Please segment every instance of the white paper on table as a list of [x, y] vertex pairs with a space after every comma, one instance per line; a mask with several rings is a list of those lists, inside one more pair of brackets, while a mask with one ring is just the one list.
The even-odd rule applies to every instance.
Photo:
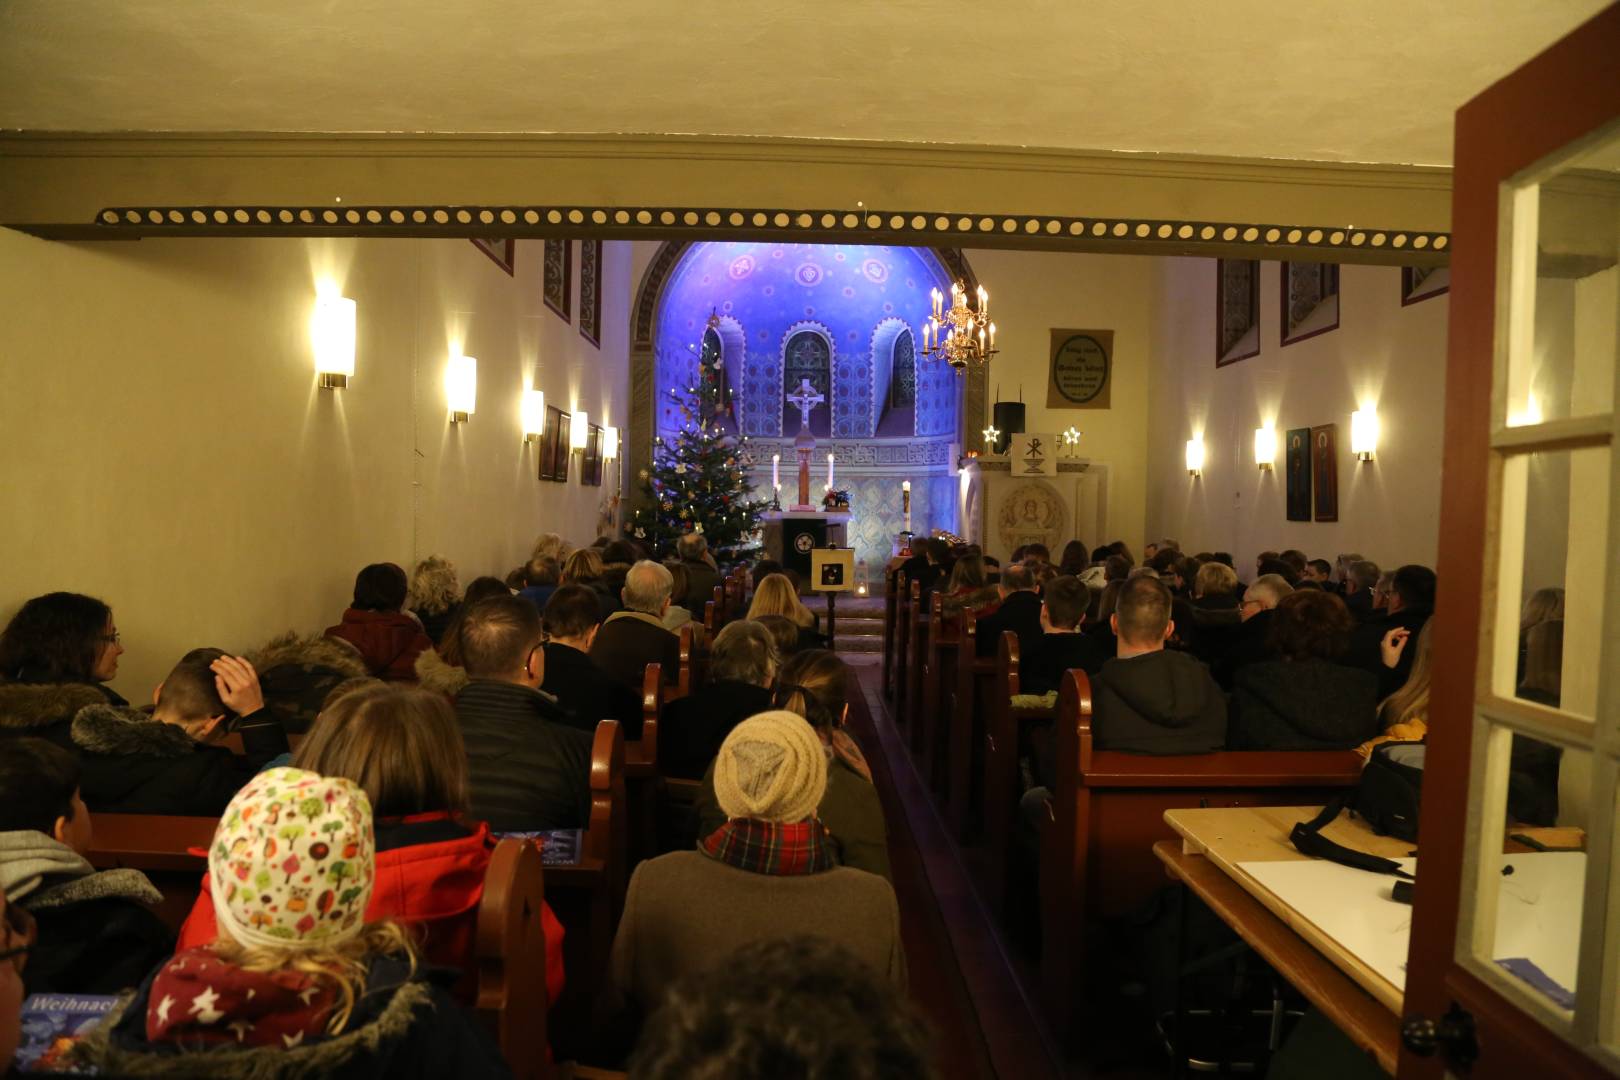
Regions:
[[[1390, 899], [1395, 877], [1358, 870], [1322, 860], [1241, 862], [1237, 866], [1348, 952], [1403, 992], [1412, 907]], [[1501, 863], [1513, 866], [1515, 872], [1501, 878], [1493, 958], [1528, 957], [1558, 984], [1574, 989], [1577, 965], [1586, 854], [1578, 852], [1544, 852], [1501, 856]], [[1395, 860], [1408, 873], [1415, 873], [1416, 859]]]

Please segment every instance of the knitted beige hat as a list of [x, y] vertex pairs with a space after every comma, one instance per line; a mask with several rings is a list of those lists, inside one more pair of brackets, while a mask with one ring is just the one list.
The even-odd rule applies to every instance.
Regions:
[[827, 750], [808, 723], [795, 713], [779, 709], [758, 714], [737, 725], [722, 744], [714, 766], [714, 789], [719, 805], [729, 818], [746, 818], [781, 823], [800, 822], [813, 815], [825, 791], [827, 775]]

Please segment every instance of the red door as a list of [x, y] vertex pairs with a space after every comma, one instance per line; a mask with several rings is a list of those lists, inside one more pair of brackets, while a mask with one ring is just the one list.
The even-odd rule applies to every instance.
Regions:
[[[1429, 742], [1419, 842], [1420, 860], [1408, 966], [1402, 1075], [1563, 1076], [1620, 1074], [1620, 864], [1614, 827], [1620, 759], [1620, 489], [1615, 374], [1620, 322], [1616, 260], [1620, 250], [1620, 11], [1611, 7], [1464, 106], [1457, 114], [1439, 600], [1433, 635]], [[1550, 845], [1578, 850], [1503, 856], [1503, 844], [1528, 821], [1549, 815], [1566, 828]], [[1536, 778], [1551, 768], [1557, 806], [1535, 809]]]

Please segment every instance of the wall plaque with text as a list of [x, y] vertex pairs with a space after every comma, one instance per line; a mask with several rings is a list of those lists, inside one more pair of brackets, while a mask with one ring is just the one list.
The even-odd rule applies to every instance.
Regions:
[[1047, 408], [1109, 408], [1112, 359], [1113, 330], [1052, 329]]

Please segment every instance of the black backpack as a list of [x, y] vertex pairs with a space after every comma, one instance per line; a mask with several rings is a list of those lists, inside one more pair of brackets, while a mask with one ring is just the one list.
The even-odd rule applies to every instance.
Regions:
[[1313, 821], [1295, 824], [1289, 838], [1300, 852], [1376, 873], [1386, 873], [1405, 878], [1412, 877], [1391, 860], [1346, 848], [1321, 835], [1321, 831], [1348, 807], [1361, 816], [1375, 832], [1408, 841], [1416, 841], [1426, 744], [1413, 741], [1391, 741], [1376, 745], [1364, 769], [1360, 785], [1352, 792], [1332, 800]]

